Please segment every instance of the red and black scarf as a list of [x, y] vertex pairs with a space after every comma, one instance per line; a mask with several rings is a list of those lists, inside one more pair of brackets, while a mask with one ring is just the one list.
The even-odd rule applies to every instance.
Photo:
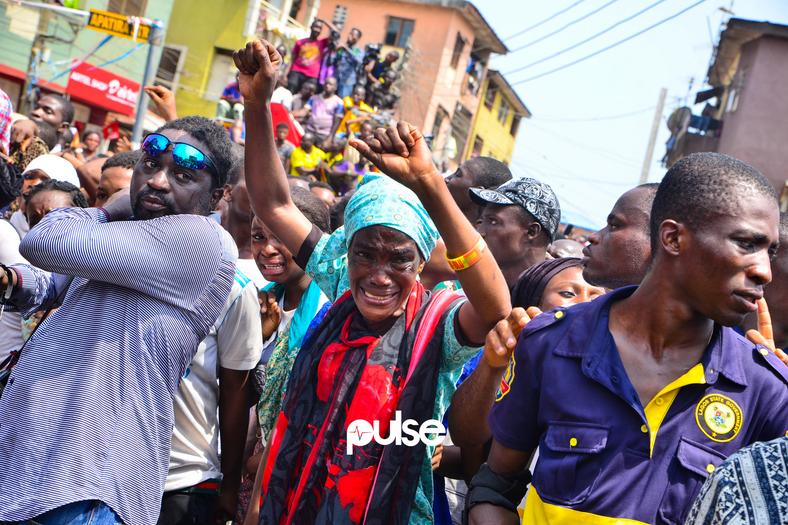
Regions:
[[[262, 500], [259, 523], [267, 525], [298, 524], [406, 524], [409, 519], [425, 451], [425, 445], [379, 445], [373, 441], [346, 454], [346, 425], [357, 419], [380, 422], [380, 435], [388, 435], [388, 423], [398, 409], [403, 419], [414, 419], [420, 423], [432, 418], [441, 356], [441, 345], [446, 315], [457, 296], [439, 294], [431, 298], [418, 282], [409, 298], [405, 312], [385, 335], [378, 337], [358, 326], [364, 324], [352, 298], [348, 292], [334, 304], [320, 325], [304, 344], [293, 366], [285, 399], [270, 441], [270, 449], [263, 473]], [[429, 342], [417, 345], [417, 338]]]

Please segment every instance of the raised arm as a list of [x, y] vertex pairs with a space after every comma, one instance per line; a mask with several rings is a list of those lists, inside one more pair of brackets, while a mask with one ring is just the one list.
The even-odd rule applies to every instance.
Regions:
[[368, 80], [369, 81], [374, 83], [377, 79], [373, 76], [372, 71], [376, 63], [376, 61], [370, 61], [364, 68], [366, 76]]
[[151, 99], [156, 107], [157, 113], [168, 122], [177, 119], [177, 113], [175, 95], [171, 90], [163, 86], [157, 85], [149, 85], [144, 87], [144, 90]]
[[[428, 146], [420, 131], [408, 123], [399, 122], [397, 127], [377, 128], [373, 138], [366, 143], [354, 138], [350, 140], [351, 145], [383, 172], [414, 191], [433, 220], [445, 243], [448, 257], [453, 258], [459, 257], [479, 247], [480, 236], [453, 200], [443, 179], [434, 166]], [[461, 306], [456, 320], [462, 333], [469, 342], [481, 345], [487, 334], [497, 323], [508, 315], [511, 309], [508, 288], [500, 269], [488, 249], [483, 249], [476, 263], [456, 273], [469, 300]]]
[[[220, 228], [211, 224], [209, 218], [199, 218], [191, 215], [169, 216], [146, 221], [125, 221], [109, 222], [109, 214], [98, 208], [70, 208], [53, 210], [27, 235], [20, 245], [20, 253], [34, 265], [47, 271], [115, 284], [144, 293], [162, 301], [190, 310], [221, 269], [224, 248]], [[224, 268], [231, 280], [233, 268]]]
[[245, 101], [246, 144], [254, 147], [245, 147], [245, 177], [252, 207], [255, 212], [292, 253], [296, 254], [313, 227], [309, 221], [292, 202], [287, 177], [277, 152], [270, 108], [270, 100], [276, 85], [277, 73], [282, 60], [273, 45], [265, 40], [249, 42], [245, 48], [235, 52], [233, 56], [236, 65], [240, 71], [239, 86]]

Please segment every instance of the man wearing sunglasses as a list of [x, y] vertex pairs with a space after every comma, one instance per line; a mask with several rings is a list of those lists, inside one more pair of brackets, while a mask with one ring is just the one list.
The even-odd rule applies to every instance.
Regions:
[[34, 266], [20, 265], [0, 268], [0, 295], [25, 315], [61, 304], [28, 341], [0, 399], [0, 522], [92, 524], [123, 523], [154, 525], [159, 514], [163, 485], [167, 472], [173, 421], [173, 396], [198, 346], [221, 313], [233, 281], [237, 251], [229, 234], [207, 216], [220, 196], [231, 161], [231, 144], [224, 130], [202, 117], [189, 117], [169, 122], [144, 140], [142, 157], [135, 166], [129, 192], [117, 192], [103, 208], [57, 209], [48, 214], [24, 239], [19, 250]]

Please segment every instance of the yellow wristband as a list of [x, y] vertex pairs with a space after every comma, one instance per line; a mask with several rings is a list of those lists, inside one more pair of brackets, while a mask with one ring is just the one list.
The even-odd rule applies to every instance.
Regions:
[[461, 271], [469, 268], [478, 263], [487, 247], [484, 239], [480, 236], [473, 248], [466, 253], [456, 258], [447, 258], [447, 261], [451, 269], [455, 271]]

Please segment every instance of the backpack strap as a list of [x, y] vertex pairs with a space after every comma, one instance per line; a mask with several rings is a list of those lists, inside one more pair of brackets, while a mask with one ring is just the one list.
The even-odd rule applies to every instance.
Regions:
[[446, 290], [438, 290], [430, 301], [422, 318], [415, 338], [410, 360], [408, 372], [402, 387], [403, 389], [408, 382], [433, 336], [439, 322], [446, 310], [453, 302], [461, 296]]

